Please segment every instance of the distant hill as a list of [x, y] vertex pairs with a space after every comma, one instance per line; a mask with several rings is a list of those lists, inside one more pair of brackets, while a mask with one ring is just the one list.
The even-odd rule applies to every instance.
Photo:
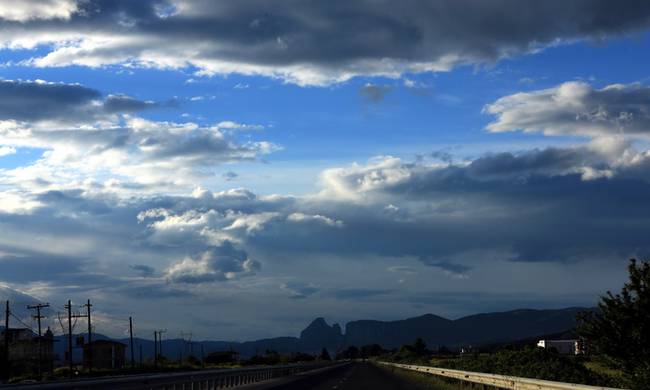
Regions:
[[358, 346], [373, 343], [377, 343], [386, 348], [395, 348], [411, 342], [419, 336], [431, 347], [441, 346], [454, 347], [465, 345], [476, 345], [512, 341], [545, 334], [557, 333], [571, 329], [575, 327], [577, 313], [589, 309], [581, 308], [568, 308], [557, 310], [537, 310], [525, 309], [494, 313], [478, 314], [451, 320], [430, 314], [398, 321], [353, 321], [346, 325], [345, 344]]
[[[196, 356], [200, 356], [202, 344], [204, 353], [233, 349], [245, 357], [264, 353], [267, 349], [286, 354], [296, 352], [319, 353], [324, 346], [333, 352], [351, 345], [360, 346], [377, 343], [389, 349], [413, 342], [418, 337], [422, 338], [430, 348], [445, 346], [452, 348], [468, 345], [479, 346], [493, 346], [514, 343], [530, 342], [543, 335], [558, 334], [569, 331], [576, 326], [576, 313], [592, 309], [580, 308], [569, 308], [554, 310], [538, 310], [524, 309], [502, 312], [478, 314], [451, 320], [431, 314], [395, 321], [357, 320], [347, 323], [344, 335], [339, 324], [328, 325], [324, 318], [316, 318], [301, 332], [300, 337], [281, 337], [242, 342], [220, 341], [194, 341], [191, 351]], [[177, 359], [190, 353], [190, 347], [181, 339], [165, 339], [163, 343], [163, 354], [171, 359]], [[140, 345], [144, 359], [153, 356], [154, 350], [153, 340], [134, 338], [136, 360], [139, 360]], [[67, 344], [65, 337], [58, 336], [54, 349], [62, 357]], [[92, 339], [108, 339], [108, 337], [98, 334]], [[129, 345], [128, 338], [115, 340]], [[80, 359], [80, 351], [76, 351], [74, 355]], [[131, 357], [127, 347], [127, 359]]]

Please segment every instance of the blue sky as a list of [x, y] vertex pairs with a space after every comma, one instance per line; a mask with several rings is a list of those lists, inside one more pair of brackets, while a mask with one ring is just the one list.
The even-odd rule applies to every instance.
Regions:
[[395, 319], [427, 312], [456, 317], [483, 311], [593, 305], [604, 290], [617, 289], [624, 279], [626, 258], [647, 256], [650, 249], [643, 234], [650, 226], [647, 136], [650, 131], [650, 32], [650, 7], [640, 1], [616, 7], [605, 1], [575, 1], [562, 11], [537, 2], [407, 2], [403, 10], [392, 10], [389, 2], [319, 5], [283, 0], [283, 7], [253, 0], [233, 4], [198, 0], [149, 0], [136, 3], [114, 0], [25, 2], [19, 8], [0, 0], [0, 98], [0, 282], [6, 295], [52, 302], [95, 300], [105, 333], [120, 333], [108, 318], [125, 318], [134, 312], [149, 319], [142, 329], [162, 323], [173, 331], [190, 329], [205, 338], [246, 339], [295, 333], [317, 315], [341, 322], [361, 318]]

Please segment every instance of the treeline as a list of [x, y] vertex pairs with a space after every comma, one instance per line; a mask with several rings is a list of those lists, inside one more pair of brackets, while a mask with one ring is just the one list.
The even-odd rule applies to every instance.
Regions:
[[460, 355], [442, 347], [435, 350], [429, 350], [422, 339], [418, 339], [411, 344], [405, 345], [380, 357], [386, 360], [398, 363], [425, 365], [467, 371], [497, 374], [564, 382], [603, 386], [615, 386], [620, 384], [618, 380], [589, 369], [585, 364], [591, 360], [587, 357], [562, 355], [552, 348], [548, 349], [531, 346], [516, 350], [503, 350], [492, 353], [472, 353]]
[[[268, 349], [262, 354], [257, 354], [248, 358], [241, 358], [237, 352], [232, 350], [212, 352], [205, 357], [204, 364], [212, 366], [233, 366], [270, 365], [287, 364], [320, 361], [330, 361], [331, 357], [328, 351], [324, 348], [318, 356], [300, 352], [288, 354], [281, 354], [276, 351]], [[201, 364], [201, 361], [193, 357], [188, 357], [189, 364], [197, 365]]]

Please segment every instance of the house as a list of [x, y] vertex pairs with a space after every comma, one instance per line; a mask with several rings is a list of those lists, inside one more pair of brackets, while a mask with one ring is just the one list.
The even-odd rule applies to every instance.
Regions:
[[574, 340], [539, 340], [536, 346], [543, 348], [555, 348], [559, 353], [564, 354], [578, 355], [584, 353], [584, 347], [581, 341], [573, 339]]
[[119, 369], [124, 367], [125, 363], [125, 355], [126, 345], [119, 342], [108, 340], [97, 340], [83, 345], [83, 363], [85, 367], [88, 367], [92, 357], [92, 367], [99, 369]]
[[39, 336], [29, 329], [23, 328], [10, 328], [0, 333], [0, 339], [4, 340], [5, 332], [8, 332], [9, 350], [9, 358], [14, 364], [14, 369], [18, 369], [18, 371], [35, 369], [39, 367], [50, 367], [54, 359], [54, 349], [53, 347], [54, 339], [52, 331], [48, 328], [43, 336]]

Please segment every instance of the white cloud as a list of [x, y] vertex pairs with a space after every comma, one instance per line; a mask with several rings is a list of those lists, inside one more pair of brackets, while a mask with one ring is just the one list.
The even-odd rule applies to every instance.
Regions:
[[523, 93], [518, 93], [503, 97], [485, 107], [484, 111], [497, 116], [496, 120], [487, 126], [490, 132], [503, 132], [520, 130], [526, 132], [541, 132], [547, 135], [576, 135], [593, 137], [604, 136], [623, 135], [647, 137], [650, 133], [650, 87], [640, 84], [613, 84], [597, 90], [585, 82], [568, 82], [552, 88]]
[[15, 148], [6, 146], [0, 146], [0, 157], [16, 154], [17, 150]]
[[50, 0], [24, 1], [0, 0], [0, 19], [4, 19], [10, 21], [24, 22], [37, 19], [69, 19], [73, 13], [77, 11], [78, 8], [76, 0]]
[[302, 222], [315, 222], [323, 224], [328, 226], [339, 227], [343, 227], [344, 225], [343, 221], [337, 220], [321, 215], [315, 214], [317, 215], [310, 215], [298, 212], [299, 213], [293, 213], [287, 216], [287, 220], [293, 222], [301, 223]]

